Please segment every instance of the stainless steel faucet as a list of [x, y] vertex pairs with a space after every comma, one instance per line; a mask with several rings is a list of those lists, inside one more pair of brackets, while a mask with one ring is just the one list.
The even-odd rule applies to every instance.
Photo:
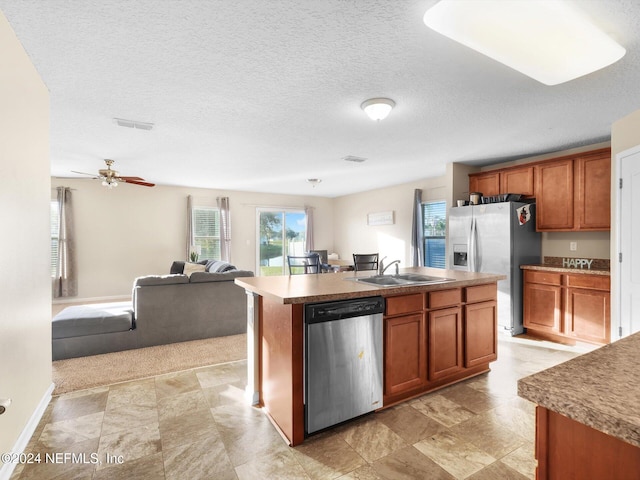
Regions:
[[388, 268], [392, 265], [396, 264], [395, 270], [395, 274], [398, 275], [399, 271], [399, 266], [400, 260], [395, 260], [385, 266], [383, 262], [384, 258], [387, 258], [385, 257], [379, 261], [379, 275], [383, 275], [387, 268]]

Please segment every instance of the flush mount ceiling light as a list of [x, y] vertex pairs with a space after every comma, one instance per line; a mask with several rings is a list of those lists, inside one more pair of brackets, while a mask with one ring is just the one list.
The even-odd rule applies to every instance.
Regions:
[[361, 104], [361, 107], [370, 118], [375, 121], [379, 121], [385, 119], [395, 105], [395, 102], [393, 100], [386, 98], [374, 98], [367, 100]]
[[317, 178], [310, 178], [306, 180], [306, 181], [311, 184], [314, 189], [322, 180]]
[[546, 85], [557, 85], [606, 67], [624, 56], [626, 50], [601, 31], [580, 12], [570, 5], [559, 0], [534, 1], [524, 0], [442, 0], [424, 14], [424, 23], [433, 30], [508, 66]]

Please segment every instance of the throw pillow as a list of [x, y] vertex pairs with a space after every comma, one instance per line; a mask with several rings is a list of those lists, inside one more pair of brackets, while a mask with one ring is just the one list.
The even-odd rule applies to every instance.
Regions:
[[227, 262], [221, 261], [212, 260], [207, 263], [206, 267], [206, 271], [212, 273], [220, 273], [225, 272], [236, 269], [236, 267], [232, 265]]
[[188, 276], [195, 272], [205, 272], [206, 268], [205, 265], [195, 263], [185, 262], [183, 273]]

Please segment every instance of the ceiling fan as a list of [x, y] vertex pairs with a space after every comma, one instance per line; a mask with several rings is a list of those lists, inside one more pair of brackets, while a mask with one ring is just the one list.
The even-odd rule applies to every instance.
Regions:
[[98, 172], [98, 176], [84, 172], [72, 171], [74, 173], [85, 175], [89, 175], [96, 179], [102, 180], [102, 185], [112, 188], [117, 186], [119, 182], [129, 183], [149, 187], [155, 186], [155, 184], [144, 181], [144, 179], [140, 177], [120, 176], [118, 172], [110, 168], [114, 164], [114, 160], [105, 159], [107, 169], [100, 169]]

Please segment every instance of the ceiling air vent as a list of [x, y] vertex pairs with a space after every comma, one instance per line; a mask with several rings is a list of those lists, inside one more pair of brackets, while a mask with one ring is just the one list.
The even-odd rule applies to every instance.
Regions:
[[136, 121], [117, 118], [113, 118], [115, 124], [122, 127], [133, 128], [144, 130], [149, 130], [153, 129], [154, 125], [153, 123], [142, 122]]
[[360, 163], [362, 163], [367, 160], [366, 158], [354, 156], [353, 155], [349, 155], [342, 158], [342, 159], [349, 162]]

